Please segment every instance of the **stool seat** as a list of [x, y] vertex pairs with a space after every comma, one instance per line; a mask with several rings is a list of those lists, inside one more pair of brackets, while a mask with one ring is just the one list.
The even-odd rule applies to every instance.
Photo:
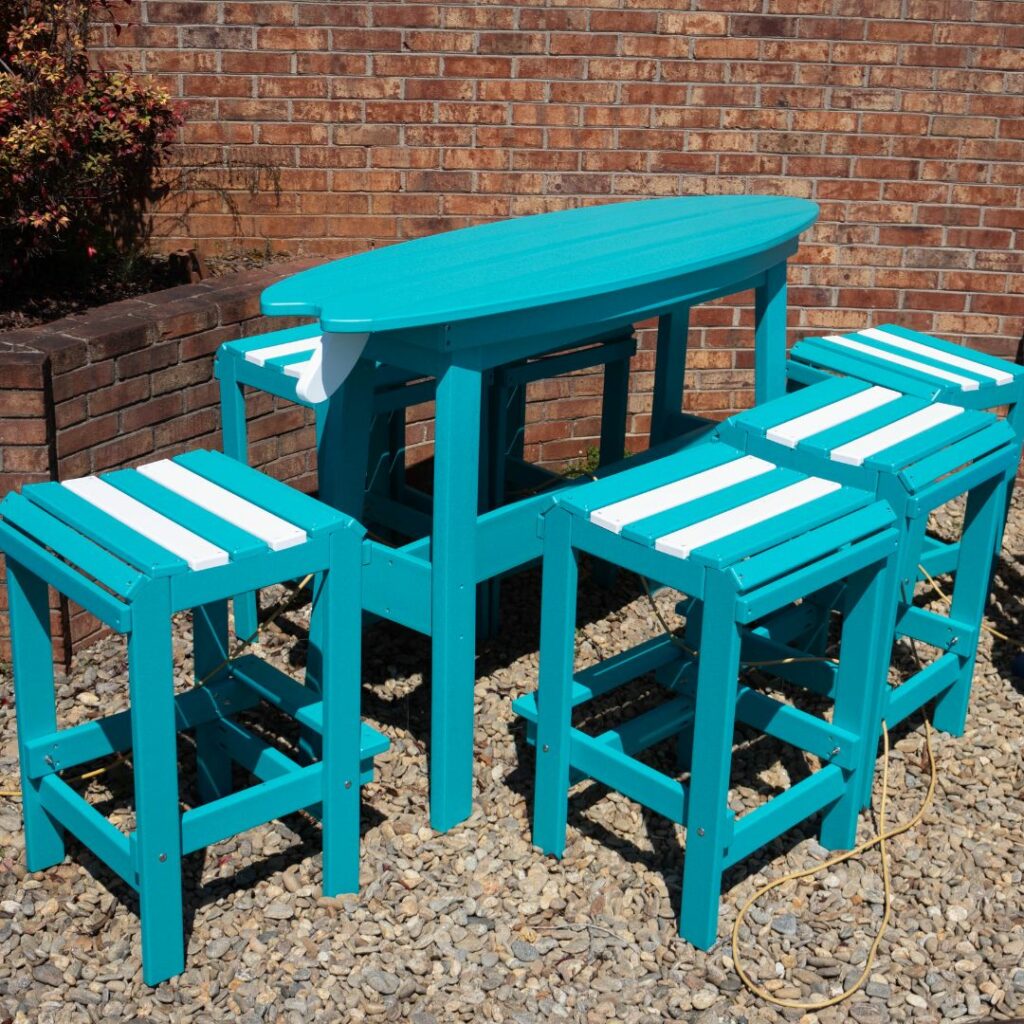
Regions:
[[893, 324], [885, 324], [859, 331], [802, 339], [793, 346], [789, 357], [795, 362], [943, 401], [983, 408], [1020, 401], [1024, 385], [1024, 368], [984, 353], [973, 351], [932, 336]]
[[1016, 440], [1010, 424], [990, 414], [926, 399], [852, 378], [837, 376], [733, 416], [716, 428], [719, 437], [753, 454], [858, 486], [876, 487], [885, 479], [911, 493], [937, 482], [946, 474], [997, 451], [1005, 467], [1014, 455], [1003, 448]]
[[699, 569], [732, 569], [742, 591], [766, 582], [765, 570], [781, 575], [856, 538], [862, 525], [867, 533], [892, 515], [878, 506], [868, 515], [853, 515], [874, 503], [874, 496], [864, 490], [789, 469], [713, 439], [585, 485], [557, 500], [565, 509], [592, 525], [639, 546], [686, 562], [691, 568], [679, 568], [691, 581], [687, 592], [699, 594]]
[[[323, 819], [323, 886], [327, 896], [358, 888], [360, 786], [373, 778], [373, 758], [388, 748], [388, 739], [360, 720], [362, 526], [349, 517], [216, 451], [194, 451], [141, 466], [72, 480], [29, 485], [0, 502], [0, 549], [6, 557], [11, 607], [13, 662], [28, 869], [43, 870], [64, 857], [63, 829], [69, 830], [140, 894], [144, 980], [153, 985], [182, 970], [184, 963], [181, 856], [303, 808]], [[63, 730], [57, 728], [48, 603], [50, 585], [127, 637], [130, 709]], [[228, 601], [233, 595], [303, 577], [315, 578], [305, 685], [253, 654], [232, 657], [228, 644]], [[115, 753], [130, 753], [134, 779], [137, 830], [128, 836], [102, 816], [58, 773]], [[267, 704], [297, 721], [300, 731], [297, 757], [252, 731], [235, 716]], [[196, 687], [175, 695], [171, 614], [192, 609]], [[194, 732], [198, 801], [180, 811], [176, 733]], [[256, 784], [235, 792], [233, 763], [255, 778]]]

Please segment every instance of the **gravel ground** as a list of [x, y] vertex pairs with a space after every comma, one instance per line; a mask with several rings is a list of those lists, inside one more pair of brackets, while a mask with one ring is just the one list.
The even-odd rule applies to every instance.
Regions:
[[[1024, 644], [1024, 503], [1017, 503], [1007, 535], [1006, 551], [994, 587], [990, 621], [1010, 642], [984, 636], [966, 736], [935, 736], [940, 786], [922, 825], [892, 842], [894, 910], [867, 988], [839, 1007], [808, 1014], [774, 1009], [744, 990], [733, 969], [728, 940], [737, 906], [762, 882], [824, 859], [811, 826], [795, 830], [731, 872], [726, 880], [719, 945], [705, 954], [676, 938], [683, 831], [592, 783], [573, 791], [567, 856], [557, 863], [529, 845], [532, 758], [509, 700], [536, 684], [538, 576], [531, 572], [505, 586], [503, 634], [482, 648], [478, 661], [476, 809], [469, 821], [443, 836], [427, 827], [426, 742], [429, 701], [420, 672], [429, 659], [424, 639], [383, 624], [369, 634], [363, 711], [391, 738], [392, 749], [378, 760], [378, 781], [365, 787], [360, 895], [322, 900], [318, 829], [301, 815], [257, 829], [186, 860], [187, 971], [154, 990], [141, 983], [136, 896], [73, 840], [65, 863], [39, 875], [25, 873], [18, 802], [0, 797], [0, 1020], [47, 1022], [150, 1019], [173, 1021], [410, 1021], [416, 1024], [451, 1021], [714, 1022], [953, 1021], [1024, 1016], [1024, 718], [1024, 680], [1010, 675], [1010, 660]], [[773, 892], [753, 909], [741, 939], [750, 971], [781, 997], [815, 999], [857, 976], [881, 917], [882, 885], [878, 849], [800, 885]], [[593, 662], [655, 634], [659, 626], [632, 579], [622, 577], [612, 592], [586, 587], [581, 604], [580, 661]], [[70, 724], [125, 704], [123, 645], [112, 638], [83, 653], [59, 688], [61, 722]], [[803, 758], [763, 738], [743, 735], [733, 774], [736, 806], [752, 806], [807, 770]], [[890, 820], [906, 820], [918, 809], [928, 781], [920, 717], [892, 737]], [[122, 763], [80, 785], [122, 827], [132, 826], [129, 767]], [[259, 651], [281, 665], [301, 666], [304, 656], [304, 610], [269, 631]], [[16, 779], [15, 717], [8, 698], [0, 707], [0, 787]], [[185, 620], [175, 624], [180, 686], [188, 686], [191, 634]], [[183, 798], [187, 799], [195, 762], [182, 741]], [[10, 695], [10, 680], [0, 672], [1, 694]], [[643, 682], [633, 697], [649, 701]], [[862, 835], [875, 827], [865, 814]]]

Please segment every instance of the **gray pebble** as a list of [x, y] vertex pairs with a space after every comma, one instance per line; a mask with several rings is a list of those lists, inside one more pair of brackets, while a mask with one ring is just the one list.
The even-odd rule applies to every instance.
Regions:
[[383, 995], [392, 995], [399, 989], [399, 979], [395, 974], [385, 971], [371, 969], [363, 972], [363, 981], [377, 992]]
[[789, 936], [797, 935], [797, 920], [795, 916], [790, 914], [785, 914], [773, 919], [771, 923], [772, 930], [782, 935]]
[[536, 960], [539, 955], [535, 946], [527, 942], [520, 940], [514, 940], [511, 944], [511, 951], [520, 961], [528, 963]]
[[46, 962], [32, 968], [31, 973], [33, 978], [43, 984], [56, 987], [63, 984], [63, 976], [60, 970], [52, 963]]

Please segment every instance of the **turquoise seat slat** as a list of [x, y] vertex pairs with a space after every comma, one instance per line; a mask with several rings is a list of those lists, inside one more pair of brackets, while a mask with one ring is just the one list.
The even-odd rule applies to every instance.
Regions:
[[128, 597], [144, 578], [143, 574], [82, 534], [19, 494], [11, 493], [4, 500], [0, 508], [3, 520], [22, 531], [32, 540], [48, 548], [106, 587], [123, 597]]
[[173, 461], [301, 528], [311, 535], [342, 522], [350, 522], [349, 517], [294, 489], [218, 452], [205, 450], [197, 450], [174, 457]]
[[800, 340], [791, 351], [792, 358], [804, 360], [838, 373], [848, 374], [905, 392], [912, 390], [907, 384], [912, 382], [924, 395], [937, 396], [949, 393], [962, 394], [960, 387], [953, 382], [934, 377], [912, 368], [871, 358], [863, 353], [848, 349], [814, 338]]
[[322, 334], [317, 324], [294, 327], [224, 342], [220, 346], [218, 351], [240, 356], [244, 358], [246, 353], [281, 344], [306, 339], [314, 339]]
[[101, 479], [228, 552], [233, 560], [252, 555], [268, 553], [269, 549], [263, 541], [230, 522], [204, 509], [135, 470], [127, 469], [103, 475]]
[[974, 411], [965, 411], [895, 445], [889, 447], [866, 459], [864, 464], [870, 468], [888, 472], [897, 472], [907, 466], [940, 450], [984, 428], [993, 418], [989, 415]]
[[867, 390], [871, 385], [851, 377], [833, 377], [812, 388], [804, 388], [787, 394], [784, 401], [780, 399], [763, 403], [737, 415], [744, 426], [764, 432], [779, 424], [796, 418], [819, 408]]
[[[893, 324], [880, 324], [878, 329], [927, 345], [950, 354], [962, 357], [1009, 374], [1020, 382], [1024, 382], [1024, 367], [981, 351], [952, 343], [945, 339]], [[991, 378], [985, 378], [988, 383], [996, 384]], [[948, 367], [956, 372], [960, 372], [956, 367]]]
[[185, 561], [90, 503], [57, 482], [50, 482], [26, 486], [23, 493], [30, 500], [109, 551], [149, 576], [164, 576], [187, 569]]
[[901, 471], [900, 476], [908, 490], [913, 493], [938, 479], [1015, 441], [1015, 434], [1005, 420], [997, 420], [982, 430], [973, 432], [969, 436], [917, 461]]
[[833, 450], [847, 443], [894, 422], [904, 417], [927, 407], [928, 403], [914, 396], [903, 396], [844, 422], [808, 437], [797, 445], [797, 450], [814, 454], [821, 457], [828, 457]]
[[[945, 363], [933, 355], [904, 350], [892, 343], [872, 337], [863, 336], [854, 331], [840, 335], [885, 353], [913, 361], [946, 373], [954, 373], [969, 380], [975, 381], [979, 387], [997, 386], [992, 378], [971, 369]], [[894, 364], [902, 371], [925, 373], [899, 364]], [[868, 353], [859, 353], [864, 359], [874, 361], [878, 358]], [[960, 385], [940, 378], [941, 382], [945, 385], [951, 384], [959, 390]], [[970, 358], [969, 350], [962, 350], [957, 354], [965, 358]], [[824, 339], [820, 339], [825, 345], [834, 345]], [[920, 340], [920, 336], [909, 340]]]
[[893, 512], [887, 502], [871, 501], [871, 495], [867, 495], [862, 507], [841, 518], [820, 524], [793, 537], [789, 540], [733, 566], [733, 570], [744, 591], [750, 591], [777, 579], [799, 567], [822, 558], [851, 544], [893, 526]]
[[626, 539], [650, 546], [659, 538], [680, 529], [732, 509], [806, 478], [806, 474], [789, 469], [773, 469], [763, 474], [659, 514], [633, 522], [624, 527], [621, 534]]
[[741, 457], [743, 453], [726, 445], [701, 443], [672, 454], [640, 464], [583, 485], [559, 500], [572, 510], [580, 514], [587, 515], [594, 510], [634, 496], [672, 482], [683, 479]]
[[873, 499], [868, 492], [853, 488], [845, 487], [816, 499], [795, 509], [774, 516], [752, 527], [695, 549], [689, 558], [699, 563], [719, 568], [724, 567], [744, 558], [752, 557], [791, 540], [865, 506]]

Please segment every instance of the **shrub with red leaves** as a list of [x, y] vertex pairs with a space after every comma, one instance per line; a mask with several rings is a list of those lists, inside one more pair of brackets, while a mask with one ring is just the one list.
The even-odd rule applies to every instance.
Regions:
[[90, 29], [97, 17], [108, 15], [115, 0], [0, 0], [0, 288], [11, 284], [44, 261], [48, 270], [82, 263], [136, 246], [143, 235], [145, 205], [154, 195], [154, 175], [181, 120], [165, 92], [135, 79], [129, 72], [101, 70], [91, 66], [87, 52]]

